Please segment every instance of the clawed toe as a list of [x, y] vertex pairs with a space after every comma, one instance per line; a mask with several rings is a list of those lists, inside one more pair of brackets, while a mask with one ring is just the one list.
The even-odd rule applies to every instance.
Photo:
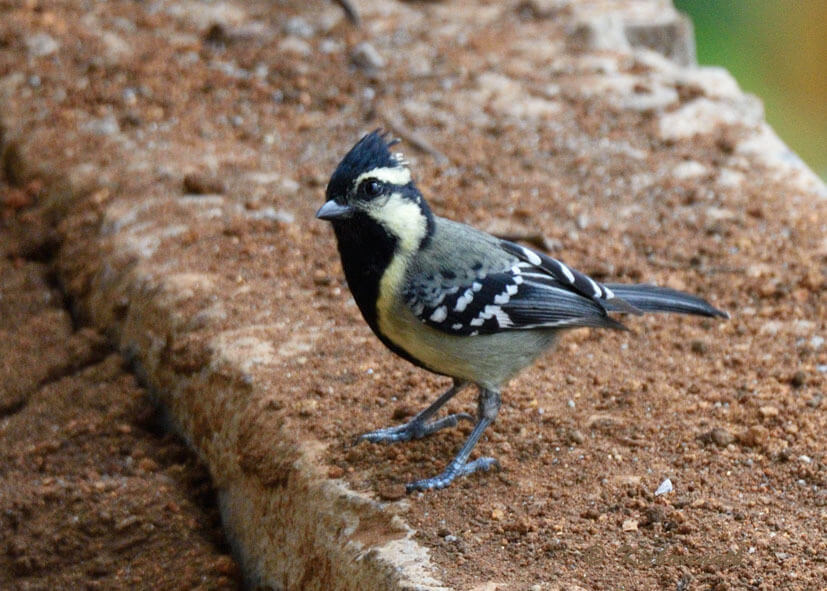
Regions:
[[453, 464], [449, 465], [444, 472], [437, 476], [430, 478], [419, 480], [406, 485], [406, 492], [410, 493], [417, 491], [435, 490], [447, 487], [458, 477], [468, 475], [478, 471], [487, 471], [496, 466], [499, 470], [500, 464], [494, 457], [482, 457], [470, 462], [457, 466]]
[[413, 420], [408, 423], [398, 426], [385, 428], [363, 434], [358, 437], [358, 441], [368, 441], [374, 443], [392, 443], [422, 438], [427, 436], [447, 427], [452, 427], [457, 425], [460, 420], [465, 420], [473, 422], [473, 417], [466, 413], [456, 413], [429, 423], [418, 420]]

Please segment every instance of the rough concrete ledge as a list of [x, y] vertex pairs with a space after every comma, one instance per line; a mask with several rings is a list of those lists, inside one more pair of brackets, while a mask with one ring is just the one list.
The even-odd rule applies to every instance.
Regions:
[[[261, 365], [280, 370], [280, 359], [308, 352], [311, 335], [290, 336], [290, 327], [262, 324], [217, 331], [210, 324], [222, 316], [224, 303], [213, 296], [217, 281], [206, 274], [172, 271], [151, 261], [162, 241], [194, 228], [185, 218], [218, 217], [215, 212], [227, 206], [223, 197], [186, 196], [144, 200], [123, 197], [102, 209], [103, 216], [67, 214], [60, 226], [62, 245], [58, 263], [66, 286], [79, 304], [81, 315], [107, 332], [132, 362], [137, 374], [154, 391], [171, 424], [207, 462], [217, 490], [224, 524], [250, 587], [266, 589], [394, 589], [429, 590], [447, 589], [434, 576], [427, 550], [413, 540], [414, 531], [386, 504], [350, 490], [341, 480], [331, 479], [318, 460], [320, 447], [283, 422], [269, 414], [283, 405], [265, 386]], [[57, 211], [79, 212], [102, 195], [76, 176], [69, 184], [55, 179], [49, 189]], [[27, 143], [13, 139], [5, 147], [15, 151], [13, 166], [22, 179], [50, 177], [37, 158], [27, 151]], [[184, 312], [183, 302], [210, 302], [194, 315]], [[182, 223], [170, 223], [169, 204], [176, 203]], [[82, 166], [76, 172], [81, 175], [89, 170]], [[223, 222], [213, 228], [220, 233]]]
[[[305, 319], [300, 306], [314, 306], [333, 319], [346, 301], [318, 302], [312, 272], [302, 266], [312, 255], [295, 251], [290, 244], [318, 201], [324, 173], [344, 147], [326, 137], [335, 126], [337, 137], [355, 137], [366, 113], [404, 114], [449, 137], [458, 128], [472, 144], [492, 130], [523, 126], [561, 135], [559, 149], [599, 160], [602, 154], [617, 153], [635, 163], [646, 159], [645, 142], [599, 137], [599, 131], [572, 133], [563, 114], [586, 102], [614, 115], [644, 116], [653, 137], [666, 144], [696, 140], [724, 142], [727, 156], [717, 167], [678, 157], [632, 178], [629, 186], [639, 191], [665, 177], [697, 179], [717, 188], [738, 185], [751, 173], [822, 204], [827, 197], [823, 184], [791, 153], [764, 122], [759, 102], [743, 94], [726, 71], [696, 68], [689, 24], [666, 2], [629, 1], [606, 6], [604, 2], [527, 3], [534, 20], [478, 59], [513, 49], [513, 61], [483, 73], [480, 62], [460, 65], [481, 70], [453, 88], [428, 88], [438, 98], [422, 99], [392, 79], [383, 101], [365, 106], [358, 97], [337, 122], [298, 109], [274, 131], [277, 143], [296, 155], [314, 193], [303, 196], [290, 176], [290, 158], [271, 151], [263, 155], [205, 127], [202, 138], [165, 134], [156, 142], [105, 129], [108, 115], [91, 118], [93, 142], [85, 122], [72, 120], [71, 131], [47, 126], [19, 104], [21, 83], [7, 80], [5, 164], [14, 175], [53, 178], [51, 193], [62, 242], [59, 258], [62, 280], [87, 320], [108, 332], [167, 409], [170, 422], [208, 464], [219, 492], [224, 522], [247, 577], [254, 586], [276, 589], [448, 589], [453, 574], [432, 561], [430, 551], [403, 516], [408, 500], [385, 502], [353, 490], [320, 459], [325, 451], [303, 418], [316, 412], [308, 392], [336, 377], [333, 360], [312, 358], [319, 342], [350, 337], [349, 326]], [[416, 30], [445, 28], [443, 36], [482, 29], [500, 18], [500, 7], [473, 10], [436, 6], [420, 11], [404, 4], [379, 3], [364, 10], [365, 25], [381, 32], [382, 23], [403, 17]], [[221, 2], [225, 41], [257, 34], [244, 7]], [[179, 190], [183, 172], [205, 170], [230, 184], [192, 194]], [[419, 40], [384, 36], [380, 50], [409, 58], [429, 52]], [[275, 274], [251, 276], [240, 262], [272, 257]], [[566, 76], [551, 86], [529, 73], [547, 67]], [[472, 148], [445, 149], [455, 168], [463, 156], [482, 159]], [[301, 35], [291, 35], [281, 49], [306, 57]], [[296, 377], [297, 390], [274, 391], [272, 385], [286, 376]], [[521, 42], [538, 31], [548, 31], [549, 46]], [[303, 85], [321, 94], [325, 84], [308, 73]], [[184, 46], [198, 45], [189, 29], [174, 41]], [[480, 589], [522, 588], [502, 579]], [[421, 166], [430, 166], [427, 143], [419, 142]], [[183, 7], [181, 20], [203, 18], [195, 9]], [[85, 141], [86, 153], [69, 149], [74, 141]], [[540, 178], [551, 186], [555, 181], [538, 166]], [[274, 207], [262, 205], [262, 195], [272, 196]], [[321, 17], [338, 22], [327, 8]], [[186, 26], [208, 28], [210, 20]], [[325, 272], [317, 283], [329, 289]], [[536, 589], [567, 588], [544, 583]]]
[[[100, 269], [91, 279], [85, 307], [95, 323], [108, 328], [113, 338], [133, 360], [139, 374], [155, 390], [174, 427], [208, 462], [217, 488], [225, 526], [250, 583], [255, 587], [279, 589], [445, 589], [433, 575], [427, 551], [412, 539], [414, 531], [385, 504], [349, 490], [340, 480], [330, 479], [318, 460], [318, 444], [308, 441], [284, 422], [269, 415], [281, 405], [265, 385], [264, 366], [279, 370], [280, 359], [308, 352], [314, 334], [297, 336], [289, 326], [254, 325], [212, 332], [211, 321], [224, 317], [222, 300], [211, 297], [217, 281], [206, 274], [172, 271], [150, 262], [156, 245], [193, 227], [193, 223], [169, 223], [169, 203], [176, 203], [182, 218], [223, 217], [232, 207], [219, 197], [172, 196], [156, 200], [124, 200], [135, 207], [110, 206], [96, 230]], [[193, 316], [182, 312], [182, 302], [211, 302]], [[67, 277], [74, 275], [72, 263], [63, 262]]]

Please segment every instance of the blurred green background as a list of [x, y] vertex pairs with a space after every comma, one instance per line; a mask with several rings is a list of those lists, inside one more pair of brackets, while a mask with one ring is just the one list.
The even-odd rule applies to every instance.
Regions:
[[737, 80], [742, 89], [761, 98], [765, 106], [766, 118], [779, 136], [823, 179], [827, 180], [827, 0], [674, 0], [675, 7], [691, 16], [694, 24], [699, 64], [724, 66]]

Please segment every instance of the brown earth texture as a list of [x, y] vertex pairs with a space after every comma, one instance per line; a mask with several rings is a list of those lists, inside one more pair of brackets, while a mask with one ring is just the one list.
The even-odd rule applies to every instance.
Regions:
[[[204, 462], [216, 424], [196, 421], [183, 440], [174, 435], [150, 367], [141, 363], [144, 345], [121, 337], [141, 302], [164, 297], [187, 333], [154, 324], [162, 357], [180, 375], [195, 376], [211, 366], [203, 335], [257, 322], [261, 327], [239, 358], [268, 397], [252, 399], [241, 465], [265, 465], [269, 447], [256, 430], [272, 424], [318, 446], [322, 471], [401, 516], [430, 554], [435, 577], [451, 588], [466, 590], [702, 589], [827, 590], [827, 196], [792, 157], [787, 169], [773, 159], [758, 100], [743, 96], [722, 71], [702, 77], [678, 64], [687, 57], [655, 38], [620, 50], [601, 41], [605, 31], [583, 19], [629, 5], [653, 20], [672, 9], [663, 2], [363, 2], [357, 28], [336, 3], [267, 2], [0, 0], [0, 107], [3, 157], [0, 225], [0, 589], [239, 589], [245, 578], [222, 528], [215, 491], [228, 477]], [[398, 134], [420, 188], [437, 213], [540, 248], [601, 281], [657, 283], [703, 295], [733, 316], [730, 320], [651, 316], [626, 319], [630, 332], [575, 331], [507, 386], [500, 415], [474, 453], [497, 456], [502, 470], [472, 475], [439, 492], [404, 495], [404, 483], [440, 472], [470, 431], [467, 424], [401, 445], [353, 444], [357, 434], [405, 420], [434, 399], [450, 382], [409, 365], [383, 348], [364, 324], [344, 281], [330, 228], [313, 218], [331, 170], [359, 135], [378, 126]], [[187, 297], [166, 296], [152, 286], [132, 289], [121, 301], [102, 302], [96, 289], [113, 270], [147, 265], [154, 277], [190, 278]], [[125, 227], [135, 256], [120, 258], [112, 243]], [[474, 401], [469, 389], [447, 406], [452, 413], [471, 410]], [[269, 587], [302, 590], [309, 573]], [[276, 368], [261, 362], [270, 350], [282, 360]], [[142, 235], [151, 222], [166, 230]]]

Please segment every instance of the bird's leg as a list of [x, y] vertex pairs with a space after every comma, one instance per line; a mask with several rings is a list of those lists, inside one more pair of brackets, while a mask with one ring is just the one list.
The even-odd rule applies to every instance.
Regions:
[[468, 384], [459, 380], [454, 380], [453, 385], [434, 402], [416, 415], [408, 422], [402, 425], [380, 429], [361, 435], [358, 440], [365, 440], [376, 443], [376, 442], [391, 443], [422, 438], [444, 428], [455, 426], [459, 420], [466, 420], [473, 421], [472, 417], [466, 413], [453, 414], [429, 423], [427, 421], [445, 404], [463, 388]]
[[434, 477], [413, 482], [406, 485], [407, 492], [422, 490], [440, 489], [446, 487], [459, 476], [467, 475], [479, 470], [485, 471], [498, 464], [496, 459], [491, 457], [482, 457], [468, 463], [468, 457], [485, 430], [495, 419], [501, 405], [500, 393], [486, 388], [480, 387], [478, 402], [478, 417], [476, 425], [458, 453], [455, 457], [440, 475]]

